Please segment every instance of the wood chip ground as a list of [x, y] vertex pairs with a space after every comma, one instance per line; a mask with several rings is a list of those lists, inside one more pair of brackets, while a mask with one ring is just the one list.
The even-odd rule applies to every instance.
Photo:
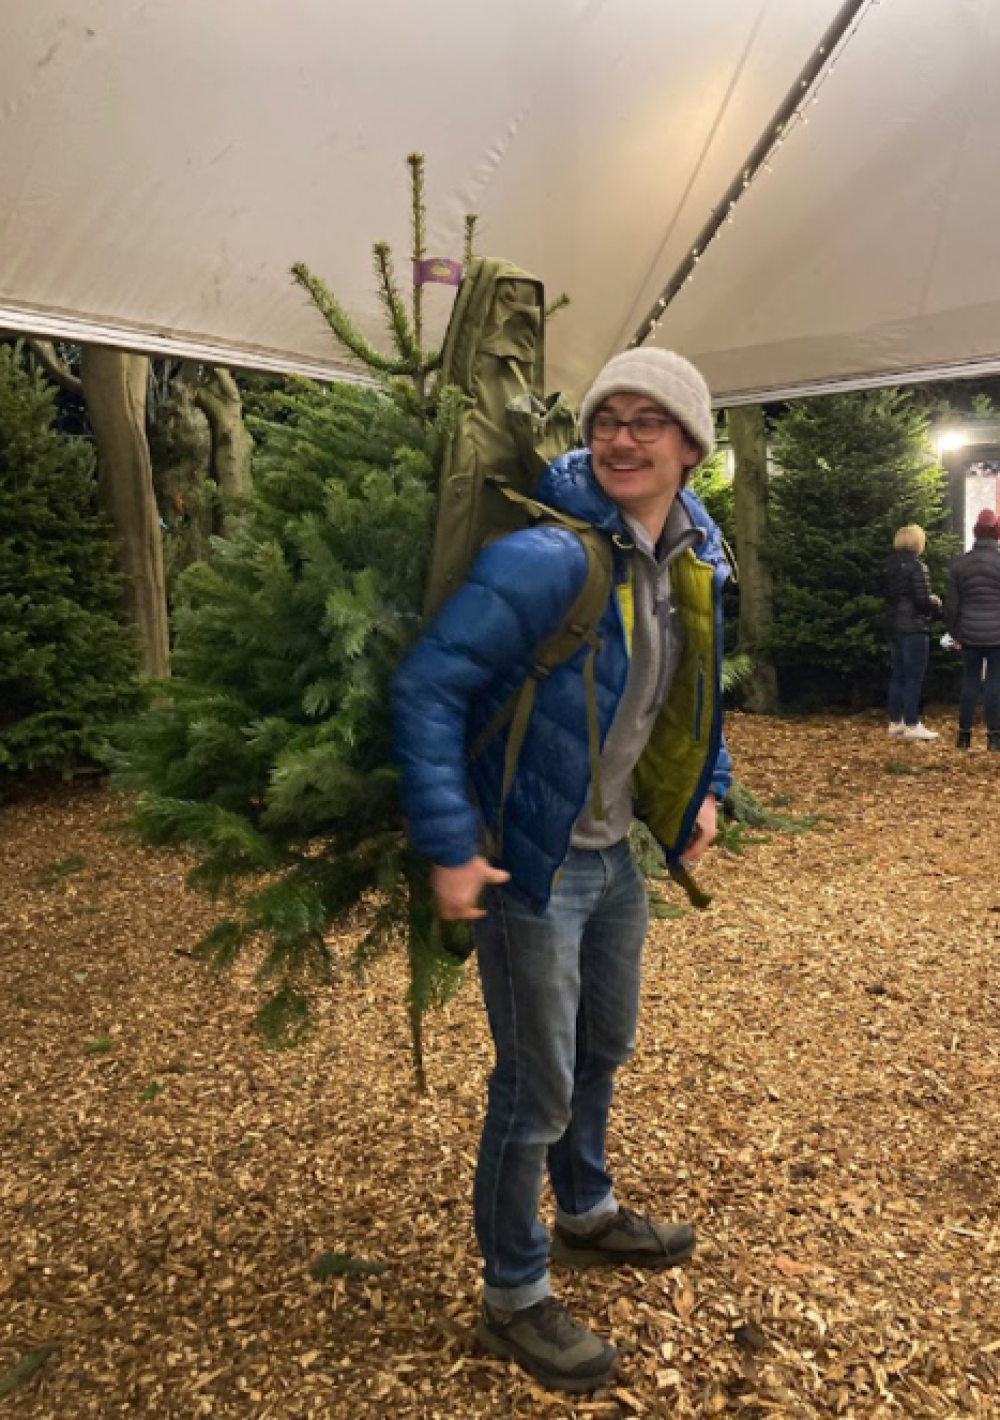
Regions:
[[[1000, 1416], [1000, 756], [951, 748], [951, 713], [930, 714], [943, 740], [913, 747], [888, 740], [877, 717], [790, 722], [732, 715], [729, 730], [742, 781], [763, 799], [824, 816], [809, 834], [776, 833], [737, 856], [715, 853], [701, 877], [716, 895], [711, 909], [653, 923], [648, 947], [640, 1050], [622, 1076], [611, 1136], [618, 1192], [634, 1206], [695, 1221], [701, 1248], [686, 1271], [662, 1275], [617, 1271], [558, 1279], [576, 1313], [615, 1338], [622, 1355], [617, 1383], [584, 1400], [548, 1394], [470, 1343], [479, 1276], [468, 1199], [491, 1051], [472, 971], [457, 998], [428, 1022], [429, 1094], [414, 1092], [400, 964], [390, 960], [318, 1000], [318, 1033], [297, 1052], [268, 1052], [251, 1030], [258, 993], [249, 968], [217, 980], [187, 954], [216, 910], [185, 887], [183, 859], [135, 847], [117, 832], [123, 802], [102, 787], [68, 787], [0, 810], [0, 1409], [22, 1419], [294, 1420], [298, 1417], [511, 1420], [540, 1416], [784, 1419]], [[325, 1253], [385, 1266], [339, 1268], [317, 1281], [310, 1268]]]

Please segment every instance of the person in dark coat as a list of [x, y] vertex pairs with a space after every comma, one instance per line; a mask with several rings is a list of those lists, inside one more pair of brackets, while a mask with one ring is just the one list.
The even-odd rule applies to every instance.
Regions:
[[932, 618], [941, 609], [941, 599], [932, 593], [928, 570], [921, 557], [926, 544], [925, 532], [917, 524], [901, 527], [894, 537], [894, 550], [886, 564], [885, 575], [886, 624], [890, 653], [890, 676], [888, 694], [889, 734], [910, 741], [932, 741], [940, 737], [920, 722], [919, 709], [921, 690], [929, 659], [930, 627]]
[[979, 515], [974, 528], [974, 544], [971, 550], [956, 561], [951, 570], [945, 605], [945, 618], [948, 631], [961, 651], [963, 663], [963, 679], [956, 746], [963, 750], [969, 749], [979, 695], [983, 694], [989, 751], [1000, 752], [1000, 527], [996, 513], [985, 508]]

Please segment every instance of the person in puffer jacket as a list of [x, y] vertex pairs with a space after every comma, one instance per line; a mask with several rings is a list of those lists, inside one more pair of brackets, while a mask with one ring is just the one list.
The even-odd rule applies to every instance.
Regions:
[[938, 733], [924, 726], [919, 719], [920, 695], [929, 660], [931, 619], [941, 611], [941, 599], [931, 591], [928, 569], [922, 558], [926, 543], [925, 531], [915, 523], [899, 528], [894, 538], [893, 551], [886, 564], [884, 577], [887, 633], [890, 653], [890, 675], [888, 691], [888, 734], [909, 740], [926, 741], [939, 739]]
[[[586, 553], [570, 529], [541, 525], [487, 544], [462, 587], [438, 613], [403, 664], [394, 683], [396, 742], [403, 804], [413, 846], [432, 863], [432, 883], [442, 919], [472, 921], [483, 993], [496, 1052], [474, 1186], [475, 1229], [484, 1260], [484, 1291], [475, 1334], [488, 1352], [512, 1359], [543, 1385], [587, 1392], [607, 1382], [617, 1357], [611, 1344], [572, 1319], [552, 1294], [548, 1264], [671, 1267], [689, 1258], [696, 1242], [689, 1224], [652, 1221], [617, 1202], [604, 1150], [615, 1071], [635, 1050], [642, 949], [649, 919], [645, 884], [630, 853], [628, 833], [634, 812], [650, 826], [675, 870], [693, 867], [716, 836], [716, 806], [730, 784], [730, 762], [721, 729], [721, 592], [728, 572], [718, 530], [685, 482], [713, 447], [710, 391], [696, 368], [672, 351], [632, 349], [608, 362], [580, 407], [585, 447], [554, 462], [535, 496], [605, 531], [615, 546], [616, 574], [592, 664], [599, 734], [598, 795], [591, 774], [597, 747], [588, 741], [587, 647], [541, 679], [512, 782], [504, 794], [504, 734], [469, 761], [469, 748], [531, 671], [536, 650], [560, 626], [586, 578]], [[538, 1218], [546, 1165], [558, 1205], [553, 1238]]]
[[995, 512], [985, 508], [979, 515], [973, 530], [973, 548], [952, 565], [945, 601], [946, 628], [963, 656], [963, 677], [956, 747], [961, 750], [969, 750], [979, 696], [983, 695], [989, 751], [1000, 752], [1000, 526]]

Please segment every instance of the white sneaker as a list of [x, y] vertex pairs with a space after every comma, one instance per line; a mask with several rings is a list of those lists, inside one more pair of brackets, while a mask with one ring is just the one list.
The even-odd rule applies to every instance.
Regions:
[[915, 726], [909, 727], [904, 727], [902, 734], [903, 739], [909, 741], [918, 741], [923, 742], [936, 740], [939, 738], [939, 734], [925, 727], [922, 723], [918, 722]]
[[904, 722], [890, 722], [888, 729], [888, 734], [894, 737], [898, 737], [903, 735], [905, 728]]

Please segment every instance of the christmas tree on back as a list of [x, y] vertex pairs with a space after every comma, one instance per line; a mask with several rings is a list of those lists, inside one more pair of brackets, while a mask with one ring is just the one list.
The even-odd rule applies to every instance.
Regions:
[[[404, 940], [411, 965], [410, 1007], [419, 1066], [421, 1013], [454, 980], [455, 962], [441, 950], [440, 927], [430, 909], [423, 866], [406, 849], [391, 757], [388, 688], [395, 666], [417, 632], [434, 505], [435, 474], [440, 448], [454, 426], [460, 395], [427, 389], [440, 355], [423, 350], [419, 285], [409, 314], [398, 292], [387, 246], [375, 247], [376, 275], [394, 353], [385, 357], [356, 331], [334, 296], [303, 266], [294, 275], [313, 297], [338, 340], [366, 365], [373, 382], [319, 388], [304, 382], [272, 397], [272, 418], [256, 421], [255, 489], [249, 509], [231, 540], [215, 542], [211, 559], [187, 570], [176, 617], [172, 673], [160, 703], [133, 727], [118, 759], [118, 782], [139, 791], [134, 822], [147, 842], [187, 846], [198, 856], [191, 881], [213, 892], [229, 894], [234, 910], [211, 932], [202, 949], [218, 965], [227, 965], [251, 941], [263, 948], [261, 975], [275, 986], [259, 1024], [272, 1039], [293, 1039], [307, 1027], [310, 984], [331, 979], [337, 965], [329, 946], [331, 934], [364, 906], [363, 957]], [[422, 158], [412, 158], [414, 263], [423, 262]]]

